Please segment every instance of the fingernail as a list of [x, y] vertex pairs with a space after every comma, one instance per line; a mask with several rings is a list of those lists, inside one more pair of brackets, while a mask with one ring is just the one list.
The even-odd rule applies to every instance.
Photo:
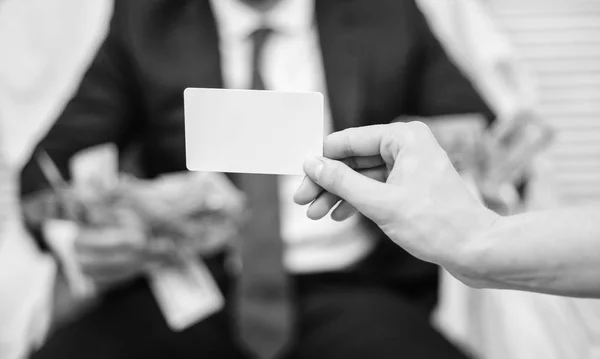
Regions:
[[305, 164], [305, 168], [308, 175], [312, 177], [314, 180], [318, 181], [322, 170], [324, 165], [323, 161], [319, 158], [318, 157], [314, 157], [309, 159], [308, 159]]

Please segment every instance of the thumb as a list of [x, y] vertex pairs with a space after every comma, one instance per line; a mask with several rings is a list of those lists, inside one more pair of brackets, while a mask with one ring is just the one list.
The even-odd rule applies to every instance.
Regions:
[[304, 170], [309, 178], [318, 185], [327, 191], [340, 197], [348, 202], [364, 215], [375, 220], [378, 214], [383, 209], [378, 207], [390, 195], [388, 186], [384, 183], [374, 180], [355, 171], [342, 162], [320, 157], [316, 157], [306, 161], [304, 165]]

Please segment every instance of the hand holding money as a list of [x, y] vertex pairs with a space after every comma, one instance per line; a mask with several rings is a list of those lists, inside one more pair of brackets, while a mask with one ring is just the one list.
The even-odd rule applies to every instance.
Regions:
[[[40, 165], [53, 188], [29, 197], [24, 204], [26, 216], [29, 222], [40, 228], [48, 219], [67, 219], [78, 224], [80, 233], [74, 244], [76, 259], [85, 274], [103, 285], [119, 283], [143, 273], [148, 267], [176, 264], [178, 256], [183, 253], [194, 255], [208, 255], [222, 249], [237, 233], [237, 226], [242, 214], [244, 196], [223, 174], [185, 172], [168, 174], [152, 180], [140, 179], [116, 173], [116, 167], [108, 165], [98, 166], [99, 159], [93, 152], [75, 157], [71, 166], [74, 181], [70, 185], [62, 177], [50, 157], [43, 153], [39, 158]], [[115, 169], [111, 175], [106, 168]]]

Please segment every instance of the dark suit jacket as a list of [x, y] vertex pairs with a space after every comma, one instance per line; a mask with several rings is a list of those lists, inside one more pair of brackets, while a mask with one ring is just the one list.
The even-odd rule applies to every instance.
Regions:
[[[47, 151], [68, 179], [68, 161], [73, 154], [87, 147], [112, 141], [124, 149], [133, 142], [141, 145], [140, 168], [150, 177], [168, 172], [185, 170], [183, 110], [183, 90], [187, 87], [219, 88], [223, 86], [216, 24], [208, 0], [131, 0], [116, 2], [114, 15], [108, 35], [74, 97], [40, 145]], [[318, 29], [334, 126], [336, 130], [357, 126], [387, 123], [401, 115], [428, 116], [463, 113], [483, 113], [491, 118], [490, 112], [470, 84], [450, 61], [431, 32], [413, 0], [315, 0]], [[383, 250], [372, 270], [406, 282], [427, 281], [435, 286], [436, 268], [413, 258], [385, 240], [390, 250]], [[22, 172], [22, 192], [27, 194], [48, 186], [34, 162], [30, 162]]]

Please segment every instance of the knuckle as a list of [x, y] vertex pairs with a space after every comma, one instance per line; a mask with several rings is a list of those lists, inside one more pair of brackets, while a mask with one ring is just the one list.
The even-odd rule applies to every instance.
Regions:
[[417, 131], [421, 131], [426, 130], [429, 128], [423, 121], [416, 120], [408, 123], [408, 127], [409, 125], [413, 130]]
[[389, 125], [390, 126], [389, 131], [385, 131], [384, 133], [386, 134], [385, 137], [390, 137], [390, 135], [396, 136], [400, 136], [406, 131], [407, 127], [407, 123], [403, 122], [397, 122]]

